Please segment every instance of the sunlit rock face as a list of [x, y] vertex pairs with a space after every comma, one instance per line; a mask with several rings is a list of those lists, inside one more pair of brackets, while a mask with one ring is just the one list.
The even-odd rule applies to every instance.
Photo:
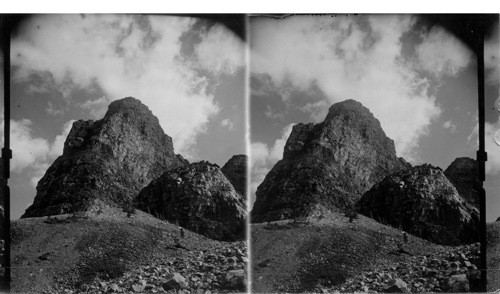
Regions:
[[386, 176], [396, 171], [410, 167], [406, 161], [396, 156], [394, 142], [386, 136], [379, 122], [367, 108], [355, 100], [348, 100], [332, 105], [325, 120], [320, 123], [298, 124], [294, 126], [284, 149], [283, 159], [278, 162], [267, 175], [256, 191], [256, 200], [251, 215], [251, 222], [259, 222], [304, 216], [310, 214], [318, 204], [331, 210], [341, 211], [353, 208], [355, 204], [366, 191]]
[[188, 164], [181, 156], [174, 153], [172, 139], [164, 133], [157, 119], [148, 108], [135, 98], [128, 97], [112, 102], [109, 106], [107, 112], [102, 120], [81, 120], [74, 122], [71, 130], [65, 141], [63, 155], [56, 159], [39, 182], [37, 186], [37, 192], [34, 202], [26, 211], [22, 217], [30, 217], [60, 214], [92, 209], [97, 204], [116, 206], [125, 206], [130, 204], [140, 191], [154, 179], [158, 177], [168, 169]]

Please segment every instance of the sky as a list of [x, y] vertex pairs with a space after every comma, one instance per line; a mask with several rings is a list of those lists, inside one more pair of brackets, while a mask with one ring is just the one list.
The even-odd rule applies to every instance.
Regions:
[[157, 116], [165, 133], [172, 137], [175, 151], [191, 161], [206, 160], [222, 165], [234, 155], [245, 153], [245, 42], [223, 25], [204, 19], [163, 16], [103, 15], [38, 15], [24, 19], [11, 41], [11, 138], [13, 153], [11, 164], [12, 218], [17, 219], [33, 201], [37, 182], [56, 158], [62, 154], [64, 141], [74, 121], [80, 119], [101, 119], [111, 101], [130, 96], [140, 99]]
[[[255, 17], [250, 21], [250, 31], [251, 145], [252, 180], [250, 193], [253, 197], [258, 186], [275, 163], [282, 158], [283, 148], [294, 123], [323, 122], [330, 105], [348, 99], [358, 100], [371, 111], [380, 122], [388, 137], [394, 140], [397, 154], [414, 165], [429, 163], [445, 170], [455, 158], [464, 156], [474, 158], [477, 150], [477, 77], [476, 57], [470, 49], [442, 27], [432, 26], [415, 16], [407, 15], [361, 15], [357, 16], [295, 16], [282, 19]], [[498, 29], [493, 38], [487, 40], [486, 46], [487, 88], [486, 95], [489, 123], [486, 127], [490, 134], [500, 128], [497, 112], [493, 111], [493, 103], [499, 103], [498, 80]], [[499, 187], [491, 183], [500, 181], [500, 154], [497, 146], [490, 139], [487, 144], [490, 160], [487, 165], [489, 202], [487, 216], [489, 220], [500, 216], [500, 204], [493, 196]]]

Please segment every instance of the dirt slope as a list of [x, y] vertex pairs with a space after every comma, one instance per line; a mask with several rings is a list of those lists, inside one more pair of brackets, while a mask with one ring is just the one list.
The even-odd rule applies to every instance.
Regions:
[[[448, 255], [457, 256], [457, 250], [465, 252], [474, 251], [469, 247], [450, 247], [437, 245], [410, 235], [406, 244], [403, 239], [402, 231], [380, 224], [369, 218], [361, 216], [352, 223], [343, 214], [329, 213], [321, 218], [310, 218], [305, 222], [282, 221], [269, 223], [252, 224], [252, 247], [252, 290], [257, 293], [314, 291], [312, 292], [331, 291], [349, 292], [358, 291], [380, 291], [384, 286], [384, 278], [388, 283], [392, 279], [398, 277], [406, 281], [410, 291], [415, 292], [429, 291], [430, 287], [439, 292], [450, 274], [464, 272], [463, 268], [456, 269], [456, 272], [444, 271], [435, 275], [436, 280], [426, 281], [415, 285], [411, 283], [422, 276], [432, 267], [426, 264], [434, 258], [445, 259], [444, 263], [448, 266]], [[375, 272], [380, 273], [382, 277], [371, 277]], [[409, 254], [399, 252], [400, 247], [409, 252]], [[401, 273], [404, 266], [410, 270], [406, 273]], [[431, 282], [436, 282], [435, 286], [430, 286]], [[422, 267], [414, 271], [418, 266]], [[402, 247], [398, 243], [404, 244]]]
[[[56, 220], [45, 217], [21, 219], [12, 222], [12, 254], [13, 276], [12, 287], [14, 292], [29, 293], [48, 293], [61, 292], [67, 289], [72, 293], [98, 293], [109, 289], [108, 283], [115, 283], [121, 285], [124, 275], [129, 278], [131, 273], [139, 269], [154, 270], [155, 281], [139, 276], [141, 282], [151, 284], [150, 292], [164, 293], [161, 279], [174, 272], [181, 272], [188, 281], [189, 287], [194, 286], [194, 282], [190, 280], [192, 274], [196, 274], [200, 269], [189, 265], [194, 264], [201, 267], [206, 265], [203, 255], [212, 255], [219, 259], [227, 258], [220, 253], [229, 253], [245, 251], [244, 242], [221, 242], [212, 240], [186, 230], [184, 238], [180, 238], [180, 232], [177, 226], [157, 219], [146, 213], [138, 211], [127, 218], [127, 213], [111, 208], [98, 214], [76, 217], [69, 215], [58, 216]], [[201, 284], [203, 277], [199, 278], [199, 287], [220, 291], [225, 286], [220, 280], [229, 268], [221, 268], [214, 261], [213, 266], [214, 275], [212, 284]], [[93, 292], [89, 285], [95, 288]]]

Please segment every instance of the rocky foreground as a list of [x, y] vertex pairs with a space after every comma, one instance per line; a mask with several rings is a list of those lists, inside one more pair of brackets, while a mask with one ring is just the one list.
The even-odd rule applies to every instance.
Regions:
[[479, 256], [479, 243], [452, 247], [434, 244], [425, 240], [360, 215], [350, 222], [348, 217], [338, 213], [326, 212], [317, 217], [310, 217], [304, 221], [294, 220], [252, 225], [252, 290], [257, 293], [296, 292], [309, 293], [396, 292], [400, 293], [457, 292], [477, 291], [480, 287]]
[[79, 287], [65, 287], [63, 278], [56, 291], [70, 294], [77, 293], [188, 293], [212, 293], [245, 292], [247, 283], [246, 268], [248, 260], [246, 256], [246, 242], [236, 242], [225, 247], [213, 250], [191, 251], [186, 251], [184, 255], [171, 260], [158, 261], [125, 273], [122, 277], [109, 280], [96, 279], [92, 283], [83, 285]]
[[480, 254], [479, 247], [479, 242], [474, 244], [461, 246], [444, 250], [436, 255], [422, 255], [416, 256], [410, 255], [408, 260], [393, 264], [381, 265], [369, 271], [365, 271], [352, 278], [349, 278], [345, 283], [329, 290], [341, 292], [361, 292], [408, 293], [451, 292], [456, 293], [463, 292], [476, 291], [480, 290], [480, 272], [476, 265], [479, 261]]
[[247, 246], [245, 242], [225, 242], [213, 240], [180, 227], [174, 224], [157, 219], [146, 213], [137, 211], [131, 215], [115, 208], [109, 208], [100, 213], [81, 216], [63, 215], [54, 217], [28, 218], [14, 221], [12, 235], [13, 291], [15, 293], [180, 293], [196, 293], [244, 292], [247, 281]]

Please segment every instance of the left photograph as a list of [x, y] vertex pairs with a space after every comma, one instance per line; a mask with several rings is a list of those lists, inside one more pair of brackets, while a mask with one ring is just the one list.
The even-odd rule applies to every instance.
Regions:
[[236, 15], [192, 17], [117, 15], [37, 15], [18, 17], [11, 31], [11, 103], [10, 138], [12, 151], [10, 187], [12, 291], [24, 293], [190, 293], [243, 292], [247, 290], [246, 193], [247, 160], [245, 136], [246, 38], [244, 17]]

